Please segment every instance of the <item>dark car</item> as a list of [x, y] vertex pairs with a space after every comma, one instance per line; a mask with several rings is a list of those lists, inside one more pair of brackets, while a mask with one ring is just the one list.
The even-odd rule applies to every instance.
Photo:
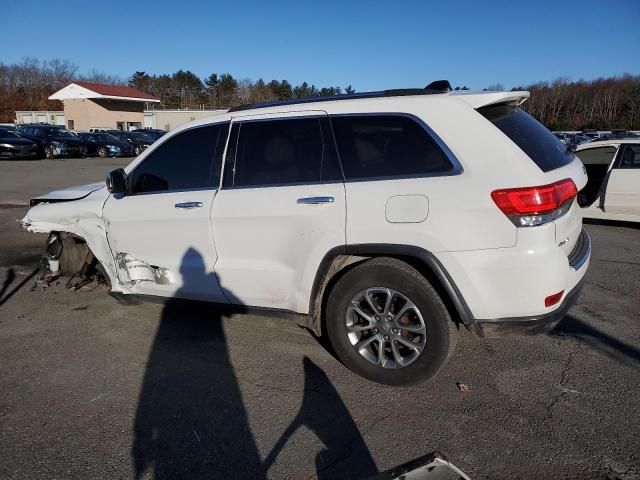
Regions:
[[111, 130], [107, 132], [120, 140], [130, 143], [132, 146], [136, 155], [138, 155], [156, 141], [156, 138], [148, 134], [143, 130], [139, 130], [130, 132], [115, 130]]
[[134, 154], [134, 148], [129, 142], [120, 140], [120, 139], [108, 133], [88, 133], [82, 132], [77, 134], [80, 139], [83, 143], [89, 156], [111, 157], [130, 156]]
[[142, 129], [137, 129], [132, 132], [133, 133], [144, 133], [153, 138], [157, 140], [167, 133], [165, 130], [149, 128], [146, 128]]
[[86, 155], [86, 149], [82, 142], [78, 136], [62, 127], [49, 125], [25, 125], [20, 128], [20, 135], [34, 141], [38, 146], [38, 151], [39, 155], [43, 155], [47, 158], [64, 157], [82, 157]]
[[20, 135], [15, 128], [9, 127], [0, 127], [0, 159], [34, 159], [38, 157], [38, 145], [33, 141]]

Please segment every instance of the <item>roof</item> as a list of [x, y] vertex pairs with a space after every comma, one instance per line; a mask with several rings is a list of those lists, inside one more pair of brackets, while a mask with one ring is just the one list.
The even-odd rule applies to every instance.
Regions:
[[273, 107], [302, 104], [328, 102], [345, 100], [362, 99], [378, 98], [398, 96], [427, 95], [447, 93], [443, 91], [420, 89], [400, 89], [396, 90], [389, 90], [369, 92], [362, 92], [350, 94], [343, 94], [328, 96], [315, 96], [273, 101], [242, 105], [229, 109], [229, 112], [233, 112]]
[[593, 148], [609, 146], [617, 146], [623, 144], [640, 144], [640, 137], [635, 138], [630, 138], [626, 137], [628, 138], [615, 139], [599, 140], [580, 144], [575, 150], [578, 151]]
[[74, 82], [51, 95], [48, 99], [53, 100], [82, 99], [83, 98], [126, 100], [140, 102], [151, 102], [155, 103], [161, 101], [152, 95], [141, 91], [132, 87], [84, 82]]
[[512, 103], [516, 105], [520, 105], [529, 98], [529, 92], [523, 91], [497, 92], [453, 91], [450, 83], [446, 80], [437, 80], [422, 88], [412, 88], [341, 94], [329, 96], [315, 96], [242, 105], [229, 109], [230, 113], [241, 111], [252, 110], [273, 107], [303, 104], [331, 102], [338, 101], [392, 97], [419, 96], [442, 94], [456, 95], [476, 109], [481, 107], [499, 103]]

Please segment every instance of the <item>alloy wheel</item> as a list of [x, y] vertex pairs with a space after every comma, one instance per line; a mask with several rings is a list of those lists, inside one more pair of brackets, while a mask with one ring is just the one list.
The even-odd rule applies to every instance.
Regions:
[[352, 346], [358, 353], [372, 364], [389, 369], [395, 369], [405, 367], [417, 360], [425, 348], [427, 335], [425, 322], [419, 308], [405, 295], [395, 290], [384, 287], [372, 287], [363, 290], [353, 297], [347, 309], [345, 317], [347, 335]]

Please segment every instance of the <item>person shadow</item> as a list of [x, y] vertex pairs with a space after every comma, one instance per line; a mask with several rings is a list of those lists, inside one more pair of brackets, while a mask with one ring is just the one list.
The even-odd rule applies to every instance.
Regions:
[[[149, 354], [134, 421], [134, 435], [131, 452], [135, 479], [149, 478], [166, 479], [267, 478], [268, 471], [298, 428], [305, 427], [320, 439], [325, 447], [316, 455], [315, 464], [319, 480], [331, 478], [362, 478], [378, 472], [375, 464], [349, 411], [325, 373], [307, 357], [303, 358], [304, 382], [303, 399], [297, 414], [266, 457], [262, 461], [248, 421], [248, 416], [230, 358], [222, 321], [225, 316], [246, 311], [243, 307], [226, 308], [203, 303], [180, 300], [193, 291], [201, 291], [203, 285], [217, 281], [215, 275], [206, 271], [202, 256], [193, 247], [184, 254], [180, 269], [184, 285], [164, 306], [158, 328]], [[295, 478], [295, 472], [285, 472]]]
[[324, 449], [317, 453], [315, 463], [317, 480], [338, 479], [367, 478], [379, 472], [360, 432], [343, 400], [323, 370], [306, 356], [303, 359], [304, 383], [303, 399], [297, 414], [279, 438], [263, 462], [265, 472], [273, 465], [291, 437], [301, 428], [305, 428], [315, 434], [324, 445]]
[[181, 261], [180, 271], [184, 284], [175, 297], [166, 302], [148, 359], [135, 417], [132, 455], [135, 478], [176, 479], [231, 478], [261, 478], [262, 472], [260, 458], [249, 424], [238, 383], [230, 359], [222, 321], [225, 315], [220, 309], [202, 302], [186, 302], [180, 299], [207, 283], [215, 282], [214, 274], [206, 272], [204, 262], [199, 252], [190, 248]]

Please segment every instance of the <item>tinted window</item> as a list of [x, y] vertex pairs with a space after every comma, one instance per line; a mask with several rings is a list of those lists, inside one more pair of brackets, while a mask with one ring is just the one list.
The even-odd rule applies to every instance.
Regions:
[[230, 149], [230, 160], [225, 176], [225, 186], [244, 187], [309, 183], [335, 180], [340, 178], [333, 142], [329, 141], [327, 118], [299, 118], [294, 119], [248, 122], [237, 125], [237, 133], [232, 134], [232, 145]]
[[199, 188], [218, 188], [221, 161], [229, 125], [223, 124], [191, 129], [176, 135], [160, 146], [145, 159], [130, 175], [130, 184], [133, 193], [150, 192], [168, 190], [181, 190]]
[[576, 152], [576, 154], [580, 159], [584, 165], [609, 165], [611, 162], [616, 151], [616, 148], [612, 146], [603, 146], [605, 147], [591, 148]]
[[520, 149], [532, 159], [541, 170], [545, 172], [556, 169], [570, 163], [573, 159], [573, 153], [545, 127], [531, 116], [519, 108], [502, 104], [479, 108], [478, 112], [489, 120], [517, 145]]
[[621, 154], [619, 168], [633, 168], [635, 169], [640, 168], [640, 145], [625, 145]]
[[379, 115], [374, 116], [338, 116], [331, 119], [343, 169], [346, 179], [435, 175], [454, 171], [453, 166], [443, 151], [423, 127], [411, 118], [397, 115]]

